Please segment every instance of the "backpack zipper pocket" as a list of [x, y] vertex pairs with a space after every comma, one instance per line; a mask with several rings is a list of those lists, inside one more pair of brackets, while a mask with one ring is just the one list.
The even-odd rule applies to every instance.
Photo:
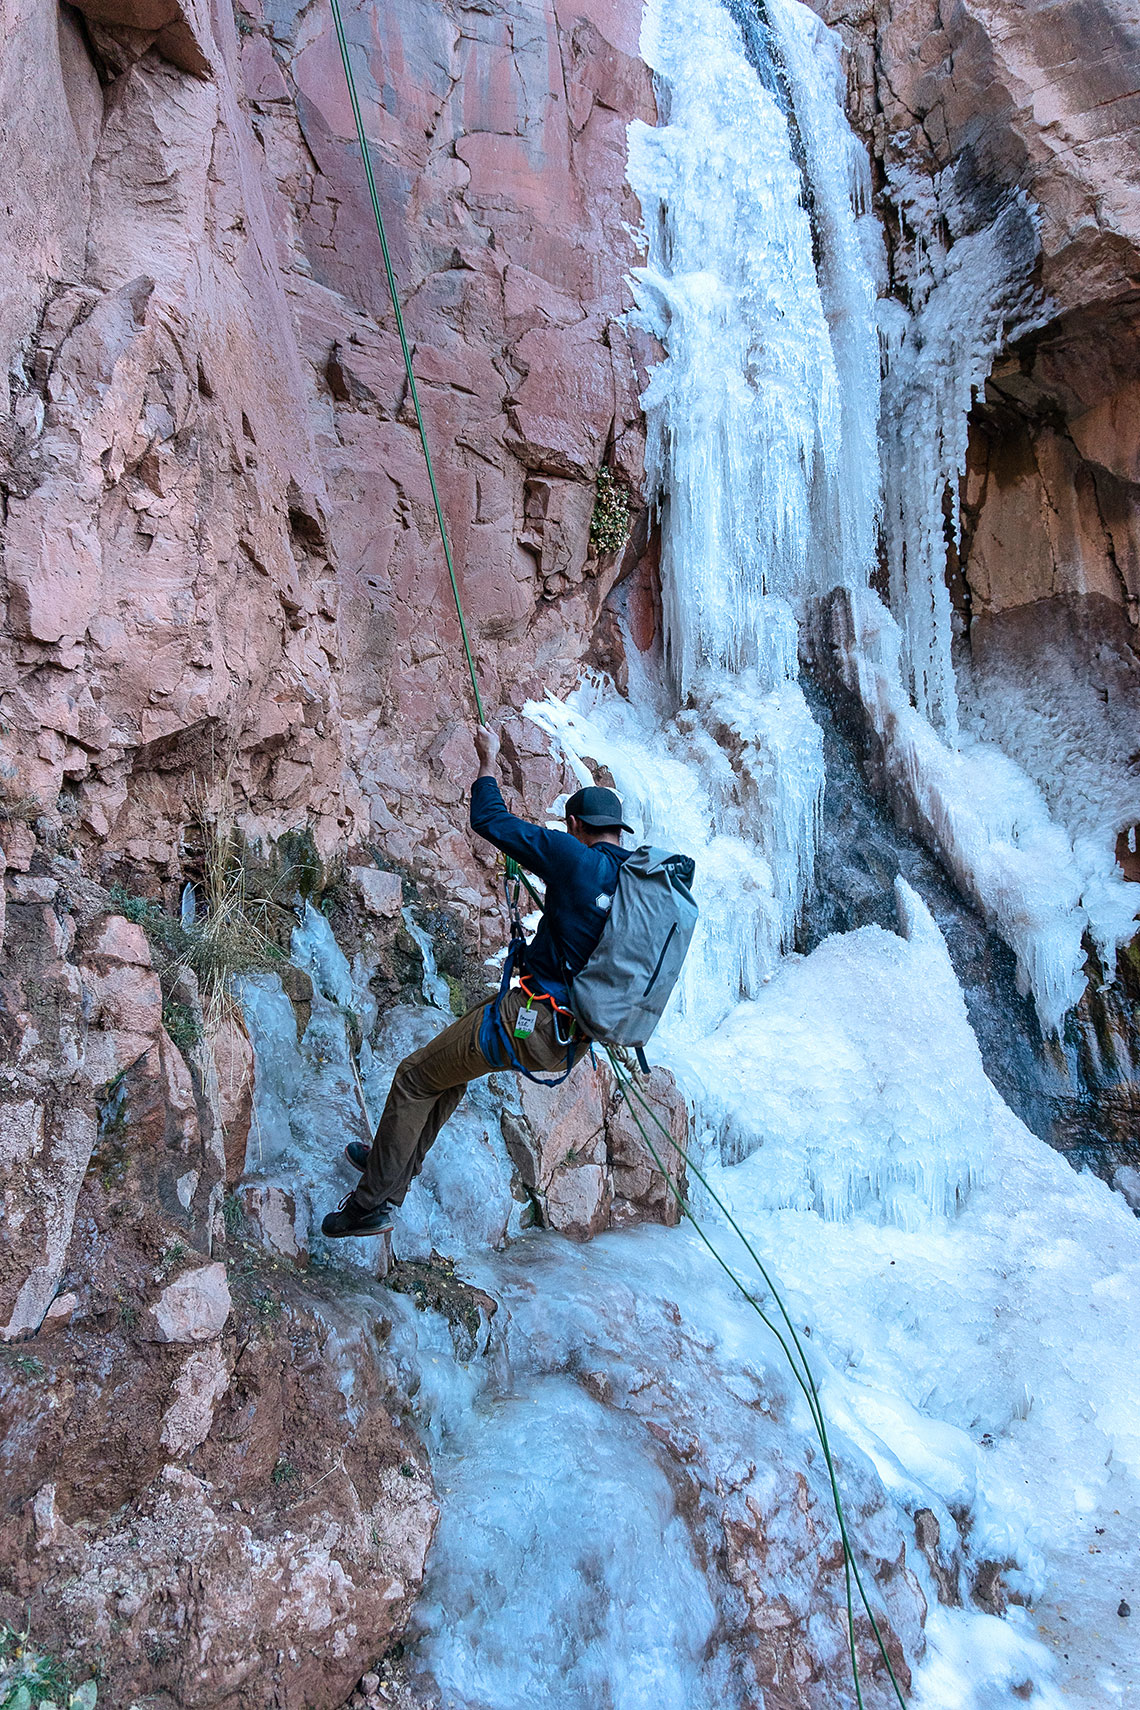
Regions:
[[660, 973], [666, 955], [672, 940], [677, 930], [677, 924], [675, 921], [671, 926], [653, 972], [643, 992], [643, 997], [648, 996]]

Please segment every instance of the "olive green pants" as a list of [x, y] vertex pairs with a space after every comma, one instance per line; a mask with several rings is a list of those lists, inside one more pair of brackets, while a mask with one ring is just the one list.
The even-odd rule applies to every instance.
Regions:
[[[355, 1198], [367, 1210], [384, 1203], [401, 1204], [430, 1147], [458, 1105], [469, 1082], [510, 1065], [499, 1040], [500, 1061], [490, 1061], [479, 1046], [480, 1033], [490, 1000], [469, 1011], [424, 1047], [406, 1057], [397, 1068]], [[537, 1019], [533, 1033], [524, 1039], [513, 1036], [516, 1015], [527, 999], [517, 986], [505, 995], [499, 1009], [517, 1059], [528, 1071], [552, 1077], [566, 1070], [568, 1047], [558, 1042], [552, 1005], [544, 1001], [533, 1005]], [[575, 1064], [588, 1047], [588, 1041], [579, 1039], [574, 1048]], [[568, 1024], [564, 1016], [559, 1023], [564, 1033]]]

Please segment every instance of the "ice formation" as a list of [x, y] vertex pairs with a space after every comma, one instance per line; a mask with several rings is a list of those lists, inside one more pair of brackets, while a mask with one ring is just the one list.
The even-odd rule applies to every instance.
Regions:
[[[369, 1138], [384, 1104], [392, 1070], [402, 1056], [426, 1043], [450, 1018], [451, 1011], [432, 1004], [423, 1011], [399, 1011], [378, 1031], [376, 1001], [367, 984], [373, 969], [364, 960], [350, 966], [324, 917], [308, 905], [291, 941], [292, 960], [313, 978], [312, 1014], [300, 1040], [294, 1010], [275, 975], [250, 976], [242, 981], [241, 1000], [257, 1063], [254, 1109], [246, 1162], [246, 1179], [281, 1187], [295, 1199], [309, 1227], [309, 1244], [318, 1255], [376, 1274], [378, 1241], [366, 1239], [331, 1246], [317, 1233], [321, 1217], [359, 1178], [341, 1156], [347, 1139]], [[522, 1206], [510, 1196], [511, 1172], [498, 1124], [498, 1104], [485, 1084], [474, 1087], [431, 1151], [420, 1180], [425, 1191], [410, 1198], [401, 1225], [402, 1252], [426, 1258], [434, 1246], [495, 1246], [520, 1232]], [[360, 1087], [353, 1070], [353, 1038], [363, 1038], [357, 1056]]]
[[[1125, 1702], [1140, 1689], [1140, 1666], [1111, 1626], [1140, 1559], [1122, 1517], [1136, 1512], [1140, 1461], [1140, 1360], [1130, 1322], [1140, 1278], [1140, 1230], [1121, 1199], [1034, 1140], [989, 1085], [943, 941], [921, 899], [900, 883], [897, 933], [871, 927], [829, 939], [805, 958], [792, 950], [824, 780], [822, 744], [795, 676], [799, 625], [834, 591], [851, 686], [867, 707], [904, 807], [1014, 946], [1048, 1025], [1074, 1000], [1084, 919], [1070, 842], [1025, 774], [991, 747], [951, 747], [912, 703], [899, 665], [900, 631], [866, 584], [877, 506], [874, 268], [858, 151], [842, 117], [833, 39], [795, 0], [770, 0], [782, 73], [758, 78], [730, 14], [714, 0], [650, 0], [644, 50], [658, 73], [664, 126], [632, 133], [631, 170], [653, 237], [638, 296], [667, 351], [647, 398], [663, 524], [668, 670], [659, 682], [634, 665], [629, 700], [598, 684], [528, 708], [586, 778], [585, 755], [610, 767], [639, 836], [685, 848], [697, 861], [702, 930], [654, 1047], [686, 1087], [707, 1175], [780, 1285], [812, 1351], [856, 1544], [866, 1561], [906, 1561], [928, 1602], [924, 1636], [898, 1577], [873, 1590], [915, 1664], [912, 1710], [1009, 1710]], [[432, 1454], [443, 1511], [414, 1635], [413, 1663], [457, 1710], [615, 1709], [756, 1710], [746, 1581], [727, 1572], [728, 1546], [763, 1553], [763, 1587], [807, 1633], [824, 1673], [809, 1701], [836, 1710], [852, 1703], [844, 1643], [835, 1529], [806, 1408], [772, 1342], [690, 1229], [641, 1228], [579, 1245], [523, 1228], [500, 1121], [507, 1087], [478, 1083], [445, 1129], [408, 1197], [395, 1236], [402, 1256], [448, 1253], [499, 1308], [459, 1353], [444, 1320], [390, 1296], [384, 1308]], [[314, 976], [313, 1014], [302, 1040], [279, 981], [258, 977], [244, 988], [258, 1077], [249, 1169], [290, 1185], [314, 1220], [353, 1180], [337, 1154], [363, 1123], [350, 1048], [359, 1031], [364, 1102], [374, 1118], [395, 1061], [445, 1023], [443, 992], [430, 1007], [377, 1017], [365, 965], [350, 965], [312, 909], [294, 934], [294, 955]], [[747, 1287], [765, 1292], [750, 1256], [699, 1190], [692, 1204]], [[969, 1589], [989, 1562], [1024, 1603], [1000, 1618], [972, 1604]], [[916, 1514], [932, 1516], [941, 1538], [932, 1564], [914, 1544]], [[817, 276], [800, 162], [808, 175], [820, 266]], [[780, 87], [794, 94], [799, 136], [790, 135]], [[369, 1268], [364, 1241], [335, 1258]], [[1059, 1688], [1050, 1647], [1071, 1657]]]
[[[1014, 198], [981, 230], [947, 233], [964, 220], [950, 178], [922, 197], [916, 183], [893, 187], [911, 233], [910, 305], [875, 298], [883, 244], [867, 208], [868, 164], [844, 117], [838, 58], [819, 19], [794, 0], [774, 0], [767, 10], [779, 44], [779, 76], [759, 77], [742, 51], [737, 23], [712, 0], [693, 15], [663, 0], [646, 13], [646, 51], [666, 92], [662, 126], [631, 125], [630, 175], [645, 210], [649, 255], [635, 280], [642, 318], [668, 351], [646, 390], [650, 483], [663, 513], [662, 578], [667, 657], [676, 690], [699, 710], [715, 678], [752, 703], [794, 681], [802, 626], [817, 619], [829, 593], [841, 588], [863, 616], [845, 636], [850, 684], [864, 694], [906, 817], [942, 857], [1012, 950], [1045, 1032], [1057, 1032], [1085, 986], [1083, 935], [1088, 927], [1108, 958], [1131, 933], [1131, 904], [1101, 843], [1075, 849], [1034, 784], [1009, 756], [959, 736], [950, 603], [944, 574], [947, 525], [957, 537], [957, 489], [965, 458], [968, 411], [1003, 339], [1032, 327], [1042, 308], [1027, 281], [1037, 244], [1031, 209]], [[892, 657], [884, 662], [869, 584], [882, 490], [893, 616]], [[781, 947], [788, 945], [787, 904], [799, 881], [760, 835], [761, 852], [772, 868]], [[879, 473], [880, 343], [885, 363], [883, 480]], [[778, 97], [783, 87], [793, 101], [794, 131]], [[800, 842], [801, 869], [811, 867], [811, 846]], [[855, 657], [867, 634], [873, 656]], [[789, 787], [775, 770], [774, 797]]]
[[[1032, 1301], [1036, 1243], [1050, 1273], [1072, 1253], [1072, 1282], [1087, 1313], [1099, 1292], [1128, 1299], [1140, 1253], [1134, 1222], [1099, 1184], [1080, 1184], [1011, 1117], [986, 1080], [945, 949], [922, 902], [900, 887], [901, 938], [869, 929], [782, 961], [804, 874], [781, 834], [819, 787], [820, 752], [808, 737], [770, 746], [769, 811], [741, 815], [740, 719], [732, 736], [714, 707], [729, 698], [752, 708], [753, 733], [773, 675], [748, 681], [757, 656], [717, 628], [740, 621], [740, 607], [699, 596], [707, 534], [693, 506], [666, 506], [666, 616], [671, 660], [690, 658], [687, 705], [660, 734], [662, 706], [635, 684], [629, 707], [596, 686], [529, 710], [573, 758], [588, 754], [608, 765], [641, 834], [693, 852], [706, 924], [659, 1046], [689, 1092], [707, 1157], [718, 1158], [717, 1185], [744, 1227], [794, 1288], [819, 1277], [805, 1322], [835, 1327], [829, 1357], [854, 1385], [844, 1398], [828, 1384], [829, 1402], [904, 1506], [969, 1513], [974, 1546], [1016, 1564], [1010, 1577], [1026, 1599], [1043, 1595], [1051, 1557], [1068, 1574], [1090, 1513], [1134, 1506], [1135, 1433], [1103, 1384], [1091, 1406], [1115, 1421], [1100, 1442], [1080, 1443], [1093, 1368], [1071, 1319], [1063, 1353], [1049, 1350], [1049, 1324], [1065, 1316], [1065, 1284], [1047, 1301]], [[775, 588], [801, 622], [831, 589], [849, 685], [867, 708], [906, 819], [924, 833], [1011, 946], [1046, 1029], [1056, 1029], [1081, 993], [1087, 908], [1071, 841], [1024, 770], [993, 745], [958, 741], [948, 609], [934, 610], [944, 557], [943, 494], [963, 455], [967, 409], [1000, 338], [1002, 314], [1029, 312], [1010, 285], [1008, 222], [932, 265], [913, 323], [893, 347], [893, 393], [922, 469], [895, 457], [888, 480], [887, 531], [915, 542], [910, 583], [892, 589], [909, 628], [905, 636], [866, 583], [867, 559], [842, 551], [836, 510], [816, 504], [805, 554], [789, 554], [786, 580], [747, 583], [759, 634], [768, 618], [762, 596]], [[685, 445], [676, 421], [692, 400], [692, 374], [705, 374], [747, 341], [690, 312], [691, 293], [674, 282], [689, 253], [674, 201], [651, 242], [674, 271], [652, 299], [668, 309], [655, 326], [669, 353], [646, 398], [663, 489], [696, 490], [690, 471], [717, 447]], [[1017, 1611], [999, 1628], [982, 1616], [937, 1611], [915, 1702], [940, 1707], [1000, 1704], [1031, 1676], [1039, 1702], [1058, 1702]], [[669, 124], [699, 125], [697, 150], [720, 144], [714, 90], [736, 87], [702, 51], [692, 100], [678, 98], [691, 61], [666, 3], [650, 11]], [[636, 132], [630, 160], [643, 206], [684, 195], [688, 143], [667, 137], [650, 156]], [[834, 367], [845, 335], [845, 398], [872, 399], [866, 324], [830, 299]], [[787, 449], [776, 444], [747, 466], [725, 458], [719, 480], [737, 500], [764, 492]], [[803, 42], [821, 43], [818, 22], [790, 4], [772, 10], [794, 87]], [[835, 244], [834, 232], [821, 246], [821, 278], [840, 258], [866, 304], [874, 251]], [[813, 175], [821, 158], [814, 121], [839, 109], [799, 91], [806, 162]], [[1103, 1216], [1115, 1247], [1098, 1282], [1076, 1282]], [[873, 1297], [893, 1269], [897, 1286], [849, 1341], [850, 1302]], [[826, 363], [819, 363], [817, 443], [837, 433]], [[739, 257], [704, 243], [693, 264], [734, 278]], [[826, 471], [844, 468], [843, 441], [858, 449], [864, 412], [851, 411]], [[1097, 1697], [1127, 1689], [1108, 1667], [1080, 1685]], [[762, 302], [784, 330], [789, 304], [772, 292]], [[806, 348], [819, 349], [815, 301], [808, 297]], [[851, 159], [834, 141], [825, 153], [833, 168]], [[737, 310], [755, 316], [760, 298], [734, 297]], [[690, 641], [694, 610], [701, 624], [699, 656]], [[1126, 1387], [1135, 1396], [1140, 1369], [1130, 1363]], [[744, 1001], [726, 1004], [725, 980]], [[696, 416], [707, 436], [712, 410]]]
[[883, 303], [885, 480], [884, 533], [890, 579], [890, 605], [902, 629], [904, 682], [919, 711], [953, 744], [958, 732], [957, 694], [951, 655], [952, 631], [950, 600], [945, 576], [947, 536], [959, 541], [959, 482], [965, 470], [969, 411], [1003, 343], [1042, 323], [1042, 306], [1029, 278], [1038, 247], [1032, 210], [1023, 198], [1011, 197], [989, 223], [974, 231], [953, 231], [961, 219], [951, 169], [933, 182], [895, 175], [893, 198], [912, 240], [904, 273], [910, 296], [909, 309], [896, 299]]
[[[1039, 325], [1044, 310], [1030, 282], [1037, 243], [1033, 210], [1013, 197], [980, 229], [968, 230], [951, 175], [931, 185], [900, 177], [891, 188], [911, 243], [902, 270], [909, 286], [909, 307], [892, 298], [879, 306], [885, 369], [883, 400], [884, 538], [890, 576], [890, 614], [870, 591], [857, 588], [837, 619], [844, 676], [864, 701], [904, 820], [924, 836], [1015, 954], [1021, 988], [1033, 996], [1043, 1032], [1057, 1034], [1086, 987], [1084, 936], [1090, 934], [1107, 966], [1132, 933], [1135, 907], [1113, 864], [1114, 828], [1102, 823], [1093, 832], [1051, 812], [1044, 767], [1030, 765], [1032, 744], [1019, 740], [1037, 696], [1023, 683], [1020, 707], [986, 717], [979, 703], [962, 734], [952, 652], [953, 624], [945, 573], [947, 538], [959, 540], [959, 482], [965, 467], [969, 410], [1002, 343]], [[1077, 779], [1089, 770], [1083, 760], [1070, 774]], [[1048, 768], [1056, 776], [1056, 750]]]
[[963, 728], [975, 742], [996, 745], [1038, 785], [1050, 812], [1069, 836], [1088, 927], [1106, 970], [1112, 967], [1117, 947], [1132, 938], [1138, 906], [1136, 886], [1124, 880], [1114, 856], [1117, 837], [1140, 823], [1140, 781], [1135, 758], [1140, 749], [1140, 713], [1135, 705], [1134, 656], [1128, 642], [1078, 612], [1068, 626], [1051, 625], [1048, 633], [1019, 634], [1033, 625], [1033, 608], [987, 619], [985, 646], [971, 651], [960, 667]]
[[890, 575], [890, 616], [874, 596], [856, 589], [843, 643], [845, 675], [865, 702], [905, 820], [925, 837], [1015, 954], [1022, 988], [1033, 995], [1043, 1032], [1057, 1034], [1086, 986], [1084, 938], [1090, 937], [1107, 969], [1133, 933], [1137, 903], [1114, 863], [1115, 834], [1133, 820], [1140, 799], [1122, 755], [1135, 751], [1128, 735], [1103, 714], [1106, 659], [1085, 658], [1083, 676], [1068, 660], [1034, 646], [1033, 679], [979, 673], [963, 658], [971, 699], [963, 731], [952, 655], [953, 625], [945, 573], [947, 538], [959, 542], [959, 482], [965, 468], [969, 410], [1001, 345], [1039, 325], [1047, 312], [1030, 281], [1038, 243], [1034, 212], [1022, 197], [1009, 198], [988, 223], [972, 230], [950, 173], [931, 184], [897, 174], [891, 191], [911, 246], [901, 248], [910, 306], [887, 299], [879, 306], [885, 369], [883, 400], [884, 537]]
[[[665, 344], [669, 360], [657, 368], [644, 400], [650, 426], [649, 479], [664, 512], [662, 576], [668, 659], [682, 697], [705, 669], [755, 670], [768, 689], [796, 675], [797, 619], [817, 587], [865, 579], [873, 550], [878, 484], [875, 446], [879, 370], [873, 320], [874, 292], [860, 248], [851, 193], [857, 149], [836, 98], [834, 54], [813, 52], [818, 25], [804, 7], [780, 8], [803, 105], [827, 263], [817, 278], [812, 233], [784, 111], [742, 53], [738, 26], [715, 0], [692, 7], [665, 0], [647, 9], [643, 49], [667, 92], [665, 124], [630, 126], [630, 176], [644, 210], [650, 252], [634, 283], [644, 320]], [[833, 342], [827, 308], [842, 331]]]
[[962, 888], [1014, 951], [1022, 990], [1032, 993], [1043, 1032], [1059, 1032], [1064, 1017], [1080, 998], [1085, 982], [1082, 939], [1087, 923], [1071, 841], [1050, 815], [1041, 792], [1014, 762], [995, 747], [971, 741], [950, 748], [911, 703], [901, 680], [899, 627], [875, 594], [865, 589], [846, 605], [833, 608], [842, 674], [861, 700], [883, 750], [883, 757], [903, 818], [924, 834]]
[[438, 972], [431, 937], [417, 922], [411, 906], [403, 907], [402, 916], [406, 929], [420, 950], [424, 968], [422, 989], [425, 1000], [437, 1008], [450, 1011], [451, 995], [447, 983]]

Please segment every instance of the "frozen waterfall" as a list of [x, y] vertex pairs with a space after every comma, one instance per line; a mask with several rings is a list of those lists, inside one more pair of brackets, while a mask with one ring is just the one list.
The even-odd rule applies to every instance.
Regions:
[[[737, 26], [723, 7], [664, 4], [647, 10], [645, 50], [662, 83], [666, 124], [631, 127], [629, 176], [642, 201], [650, 255], [634, 281], [645, 321], [663, 340], [669, 359], [657, 369], [644, 400], [650, 427], [649, 478], [664, 513], [662, 575], [668, 659], [682, 697], [704, 669], [753, 670], [766, 690], [795, 678], [798, 624], [806, 597], [823, 585], [865, 581], [873, 550], [878, 487], [875, 435], [878, 400], [878, 359], [873, 317], [874, 291], [860, 256], [850, 185], [858, 173], [856, 147], [836, 101], [834, 59], [814, 55], [802, 36], [812, 15], [792, 6], [784, 16], [805, 106], [820, 114], [819, 134], [810, 135], [830, 264], [817, 276], [812, 232], [784, 111], [742, 54]], [[825, 287], [844, 335], [833, 343], [824, 301]]]
[[[664, 657], [631, 661], [629, 697], [597, 682], [527, 709], [586, 781], [586, 758], [610, 768], [639, 836], [693, 854], [703, 915], [684, 978], [651, 1052], [673, 1069], [691, 1102], [695, 1153], [802, 1325], [823, 1397], [856, 1549], [911, 1670], [912, 1710], [1094, 1709], [1140, 1692], [1140, 1664], [1110, 1637], [1122, 1566], [1140, 1572], [1122, 1517], [1138, 1508], [1140, 1369], [1129, 1313], [1140, 1281], [1140, 1232], [1120, 1199], [1037, 1142], [989, 1085], [941, 934], [920, 897], [899, 881], [896, 933], [870, 926], [794, 952], [825, 779], [822, 741], [796, 677], [803, 637], [830, 629], [907, 810], [1011, 943], [1048, 1027], [1073, 1000], [1086, 913], [1070, 843], [1029, 778], [992, 746], [955, 743], [943, 653], [917, 621], [931, 578], [911, 577], [897, 623], [869, 587], [880, 518], [878, 297], [882, 240], [869, 210], [867, 163], [845, 119], [836, 38], [797, 0], [767, 0], [768, 25], [749, 40], [721, 0], [648, 0], [642, 48], [658, 79], [661, 125], [631, 127], [629, 172], [645, 213], [649, 253], [636, 281], [639, 312], [665, 348], [645, 398], [663, 545]], [[411, 1671], [454, 1710], [758, 1710], [775, 1666], [782, 1703], [840, 1710], [852, 1705], [837, 1532], [809, 1415], [780, 1355], [689, 1228], [612, 1231], [583, 1246], [524, 1227], [503, 1132], [506, 1087], [475, 1084], [414, 1183], [395, 1234], [403, 1258], [446, 1253], [497, 1308], [461, 1350], [442, 1317], [389, 1296], [392, 1344], [431, 1450], [443, 1511], [411, 1647]], [[258, 1063], [252, 1170], [292, 1176], [315, 1211], [344, 1189], [334, 1154], [359, 1119], [348, 1041], [359, 1028], [365, 1099], [375, 1109], [395, 1061], [445, 1022], [433, 1007], [376, 1015], [365, 964], [350, 965], [312, 909], [296, 931], [293, 954], [314, 976], [313, 1014], [303, 1038], [275, 979], [251, 981], [245, 1000]], [[765, 1293], [749, 1255], [699, 1192], [692, 1203], [746, 1287]], [[926, 526], [925, 496], [908, 522], [897, 465], [887, 470], [887, 530]], [[936, 395], [960, 411], [974, 372], [968, 369]], [[972, 1589], [1001, 1579], [1012, 1602], [981, 1607]], [[867, 1709], [887, 1701], [868, 1664]], [[905, 371], [897, 327], [890, 387]], [[918, 654], [933, 660], [913, 704]], [[346, 1257], [367, 1269], [370, 1242]]]

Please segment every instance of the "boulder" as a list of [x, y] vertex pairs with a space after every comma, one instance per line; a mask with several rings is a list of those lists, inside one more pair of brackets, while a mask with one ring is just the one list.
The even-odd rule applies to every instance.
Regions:
[[519, 1116], [504, 1115], [503, 1129], [510, 1154], [524, 1184], [538, 1202], [545, 1224], [573, 1237], [585, 1240], [607, 1225], [610, 1193], [605, 1167], [605, 1109], [600, 1081], [585, 1062], [560, 1087], [550, 1087], [520, 1079], [518, 1086]]
[[175, 1343], [194, 1343], [211, 1341], [222, 1334], [232, 1309], [232, 1301], [224, 1265], [215, 1261], [187, 1271], [166, 1286], [150, 1312], [152, 1332], [156, 1340]]
[[78, 1296], [71, 1290], [57, 1296], [49, 1306], [40, 1327], [41, 1334], [55, 1330], [65, 1328], [69, 1325], [79, 1305]]
[[[606, 1064], [592, 1072], [588, 1060], [580, 1063], [571, 1077], [554, 1089], [519, 1079], [516, 1106], [510, 1096], [503, 1117], [503, 1138], [524, 1186], [535, 1199], [545, 1225], [582, 1240], [610, 1227], [626, 1227], [648, 1221], [675, 1226], [682, 1216], [678, 1200], [652, 1156], [642, 1130], [650, 1136], [682, 1199], [687, 1185], [685, 1164], [679, 1153], [688, 1139], [688, 1109], [670, 1071], [654, 1066], [648, 1081], [637, 1075], [636, 1082], [654, 1115], [631, 1108]], [[666, 1128], [668, 1137], [657, 1129], [652, 1116]]]
[[240, 1204], [254, 1238], [267, 1249], [296, 1264], [307, 1264], [310, 1211], [307, 1201], [290, 1186], [272, 1181], [251, 1180], [242, 1183], [237, 1191]]
[[397, 873], [371, 867], [349, 867], [349, 876], [367, 911], [381, 919], [390, 920], [398, 918], [403, 902], [403, 882]]
[[[648, 1220], [675, 1227], [682, 1215], [677, 1195], [684, 1197], [687, 1185], [686, 1165], [681, 1153], [688, 1140], [688, 1109], [670, 1070], [654, 1065], [648, 1079], [638, 1075], [634, 1083], [650, 1107], [652, 1115], [626, 1097], [614, 1083], [606, 1104], [605, 1138], [613, 1188], [612, 1223], [619, 1228]], [[667, 1182], [646, 1141], [647, 1134], [670, 1178]], [[668, 1131], [663, 1134], [653, 1118]]]
[[95, 934], [90, 953], [92, 957], [119, 964], [151, 968], [152, 960], [148, 943], [142, 927], [119, 914], [109, 914], [102, 922]]

